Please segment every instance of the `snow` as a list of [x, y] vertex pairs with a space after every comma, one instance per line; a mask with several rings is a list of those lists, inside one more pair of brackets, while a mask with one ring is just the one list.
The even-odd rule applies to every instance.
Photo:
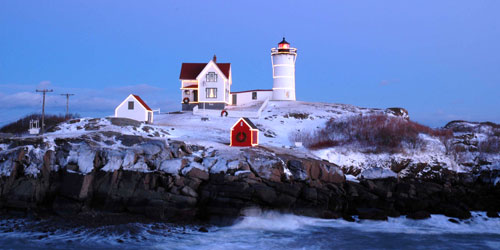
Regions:
[[493, 185], [496, 186], [499, 182], [500, 184], [500, 177], [499, 177], [495, 178], [495, 180], [493, 181]]
[[78, 151], [78, 165], [80, 173], [84, 174], [88, 174], [92, 171], [94, 167], [95, 151], [93, 151], [87, 147], [81, 147]]
[[[107, 118], [82, 118], [59, 125], [59, 130], [44, 135], [45, 149], [29, 149], [33, 159], [38, 159], [36, 163], [25, 167], [30, 174], [35, 176], [39, 174], [44, 153], [48, 150], [54, 150], [56, 146], [55, 139], [64, 138], [98, 137], [101, 139], [92, 141], [91, 146], [81, 146], [77, 143], [73, 143], [68, 156], [60, 162], [61, 168], [69, 164], [78, 164], [78, 173], [85, 174], [92, 172], [96, 149], [104, 151], [105, 159], [104, 171], [115, 171], [121, 168], [128, 170], [149, 172], [150, 156], [161, 154], [159, 160], [153, 164], [161, 171], [172, 174], [186, 173], [194, 167], [213, 173], [228, 173], [228, 170], [238, 170], [241, 161], [247, 160], [263, 167], [260, 171], [272, 168], [273, 164], [277, 164], [275, 155], [245, 159], [245, 148], [229, 147], [230, 129], [239, 117], [229, 117], [211, 116], [208, 121], [202, 121], [200, 116], [193, 115], [191, 111], [155, 115], [155, 124], [141, 124], [137, 126], [116, 126]], [[351, 169], [353, 173], [364, 173], [366, 179], [375, 176], [395, 176], [390, 167], [395, 163], [403, 163], [414, 164], [425, 163], [442, 166], [448, 169], [459, 172], [469, 171], [479, 160], [492, 163], [483, 165], [483, 169], [500, 169], [500, 154], [480, 154], [471, 150], [456, 154], [448, 154], [446, 146], [438, 138], [423, 134], [418, 135], [425, 144], [419, 149], [407, 149], [399, 153], [366, 153], [370, 150], [355, 145], [312, 150], [300, 146], [303, 142], [297, 140], [295, 135], [300, 132], [313, 131], [324, 127], [329, 119], [342, 120], [351, 116], [386, 113], [384, 110], [364, 108], [343, 104], [273, 101], [269, 101], [258, 118], [250, 118], [259, 129], [259, 146], [277, 154], [287, 154], [302, 158], [323, 159], [338, 166], [345, 171]], [[169, 160], [170, 156], [161, 155], [168, 140], [183, 141], [188, 144], [199, 145], [206, 148], [195, 152], [187, 158], [190, 162], [197, 158], [202, 158], [201, 163], [193, 162], [183, 169], [183, 159]], [[463, 135], [471, 138], [471, 143], [477, 145], [495, 132], [489, 126], [465, 122], [453, 124], [474, 129], [475, 133], [465, 132], [456, 132], [455, 136]], [[128, 147], [115, 137], [120, 135], [132, 135], [159, 140], [159, 142], [144, 143], [137, 147]], [[11, 159], [0, 160], [0, 175], [8, 176], [12, 170]], [[231, 111], [254, 109], [258, 106], [230, 107]], [[10, 152], [9, 145], [0, 144], [0, 154]], [[281, 162], [286, 176], [292, 176], [291, 171]], [[354, 181], [362, 175], [347, 177]], [[404, 175], [407, 171], [403, 169], [399, 174]], [[336, 167], [332, 171], [339, 171]]]
[[149, 169], [147, 164], [145, 163], [143, 158], [140, 158], [132, 167], [128, 168], [124, 168], [124, 170], [129, 170], [141, 172], [152, 172]]
[[107, 158], [107, 162], [105, 166], [101, 169], [104, 171], [111, 172], [118, 170], [119, 170], [123, 163], [123, 155], [114, 151], [111, 151]]
[[178, 175], [180, 170], [181, 169], [183, 164], [183, 160], [181, 159], [169, 159], [171, 160], [166, 160], [161, 163], [159, 170], [169, 174]]
[[208, 172], [208, 171], [204, 166], [197, 162], [192, 162], [188, 165], [190, 166], [184, 167], [181, 171], [182, 175], [186, 175], [194, 168], [196, 168], [203, 171]]
[[393, 178], [397, 178], [397, 174], [391, 170], [386, 168], [376, 167], [372, 167], [374, 168], [365, 169], [360, 173], [361, 178], [366, 179], [376, 179]]
[[136, 158], [136, 154], [132, 150], [128, 150], [125, 155], [122, 165], [124, 169], [129, 168], [134, 164]]
[[230, 161], [232, 162], [228, 162], [227, 165], [227, 169], [238, 169], [239, 167], [240, 162], [238, 161]]
[[10, 176], [11, 173], [13, 168], [14, 163], [12, 159], [8, 159], [0, 163], [0, 176]]
[[227, 161], [224, 159], [219, 159], [215, 164], [214, 166], [210, 168], [210, 173], [216, 174], [219, 173], [223, 173], [227, 172], [228, 168], [227, 167]]
[[[251, 118], [252, 122], [260, 129], [259, 140], [260, 145], [280, 147], [284, 145], [289, 146], [295, 146], [295, 141], [289, 139], [295, 132], [318, 128], [324, 126], [325, 122], [332, 118], [339, 119], [345, 116], [353, 115], [363, 113], [372, 113], [383, 112], [382, 110], [374, 109], [365, 109], [356, 107], [351, 105], [339, 104], [296, 102], [269, 101], [267, 107], [262, 111], [262, 115], [258, 118]], [[155, 115], [155, 124], [163, 127], [171, 134], [171, 138], [184, 141], [190, 143], [197, 143], [201, 144], [214, 142], [222, 144], [229, 144], [229, 139], [230, 129], [239, 118], [233, 117], [229, 117], [211, 116], [208, 121], [202, 121], [200, 116], [193, 115], [190, 111], [185, 113], [165, 114]], [[293, 118], [290, 114], [308, 114], [308, 118], [304, 119]], [[275, 134], [275, 137], [268, 137], [263, 135], [266, 134]]]
[[236, 171], [234, 175], [237, 176], [244, 174], [251, 173], [251, 171], [249, 170], [238, 170], [240, 171]]
[[345, 175], [347, 181], [349, 181], [359, 183], [359, 181], [356, 176], [352, 175]]
[[25, 169], [25, 174], [29, 175], [27, 176], [36, 177], [40, 172], [40, 170], [39, 165], [38, 167], [36, 163], [32, 163], [26, 168]]

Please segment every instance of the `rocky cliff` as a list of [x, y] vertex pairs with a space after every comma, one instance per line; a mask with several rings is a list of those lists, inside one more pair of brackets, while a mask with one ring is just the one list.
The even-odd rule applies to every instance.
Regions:
[[[344, 217], [350, 221], [352, 215], [370, 219], [385, 219], [389, 216], [407, 215], [412, 218], [425, 218], [430, 213], [437, 213], [459, 218], [468, 218], [471, 210], [489, 211], [489, 216], [496, 216], [500, 206], [500, 185], [496, 185], [500, 172], [493, 169], [483, 169], [475, 172], [459, 173], [443, 168], [436, 167], [433, 175], [390, 176], [382, 179], [364, 179], [347, 181], [339, 167], [331, 163], [312, 158], [305, 154], [272, 148], [261, 147], [237, 149], [233, 148], [190, 145], [164, 137], [168, 132], [157, 128], [140, 125], [133, 128], [134, 133], [125, 134], [117, 131], [103, 131], [100, 126], [102, 121], [87, 122], [82, 128], [87, 133], [56, 136], [0, 139], [0, 208], [4, 211], [30, 211], [36, 213], [54, 214], [66, 218], [80, 218], [103, 221], [141, 216], [156, 220], [181, 221], [215, 220], [238, 217], [244, 209], [255, 207], [324, 218]], [[117, 126], [131, 126], [125, 121], [109, 120]]]

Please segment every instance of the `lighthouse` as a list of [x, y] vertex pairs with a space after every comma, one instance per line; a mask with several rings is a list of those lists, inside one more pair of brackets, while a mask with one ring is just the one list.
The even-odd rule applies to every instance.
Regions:
[[272, 100], [296, 101], [295, 88], [295, 64], [297, 53], [297, 49], [290, 47], [290, 44], [284, 39], [278, 44], [278, 48], [271, 48], [271, 55], [273, 71], [273, 79]]

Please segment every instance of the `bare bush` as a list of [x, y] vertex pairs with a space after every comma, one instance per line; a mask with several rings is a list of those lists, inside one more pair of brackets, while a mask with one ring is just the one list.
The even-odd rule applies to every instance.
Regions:
[[500, 138], [492, 136], [490, 136], [485, 140], [480, 142], [478, 146], [478, 151], [482, 153], [491, 153], [496, 154], [500, 153]]
[[395, 117], [378, 114], [377, 115], [359, 116], [353, 116], [343, 120], [339, 121], [332, 119], [327, 122], [325, 128], [309, 133], [302, 133], [294, 135], [294, 139], [302, 141], [305, 146], [311, 149], [318, 149], [337, 146], [348, 145], [358, 145], [371, 148], [372, 152], [389, 152], [394, 153], [399, 152], [408, 147], [416, 149], [426, 145], [418, 134], [425, 134], [439, 138], [444, 142], [451, 138], [452, 134], [451, 130], [443, 129], [434, 129], [399, 117]]
[[[16, 121], [6, 125], [0, 128], [0, 132], [5, 133], [20, 134], [27, 133], [29, 128], [30, 120], [39, 120], [41, 124], [41, 114], [30, 114]], [[56, 115], [46, 114], [44, 119], [45, 121], [45, 125], [46, 129], [56, 125], [66, 120], [65, 115]], [[80, 115], [76, 114], [69, 114], [68, 119], [76, 118]]]
[[288, 118], [291, 117], [297, 119], [301, 119], [301, 120], [309, 118], [309, 114], [307, 113], [289, 113], [285, 115], [284, 114], [284, 118]]

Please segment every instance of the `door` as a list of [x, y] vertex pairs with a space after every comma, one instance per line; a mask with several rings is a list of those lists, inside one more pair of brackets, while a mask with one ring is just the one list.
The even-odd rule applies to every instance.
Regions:
[[148, 112], [148, 123], [152, 123], [152, 112]]
[[232, 96], [232, 104], [235, 105], [237, 104], [237, 96], [238, 95], [234, 94]]
[[194, 90], [192, 91], [193, 95], [193, 101], [196, 102], [198, 101], [198, 90]]

